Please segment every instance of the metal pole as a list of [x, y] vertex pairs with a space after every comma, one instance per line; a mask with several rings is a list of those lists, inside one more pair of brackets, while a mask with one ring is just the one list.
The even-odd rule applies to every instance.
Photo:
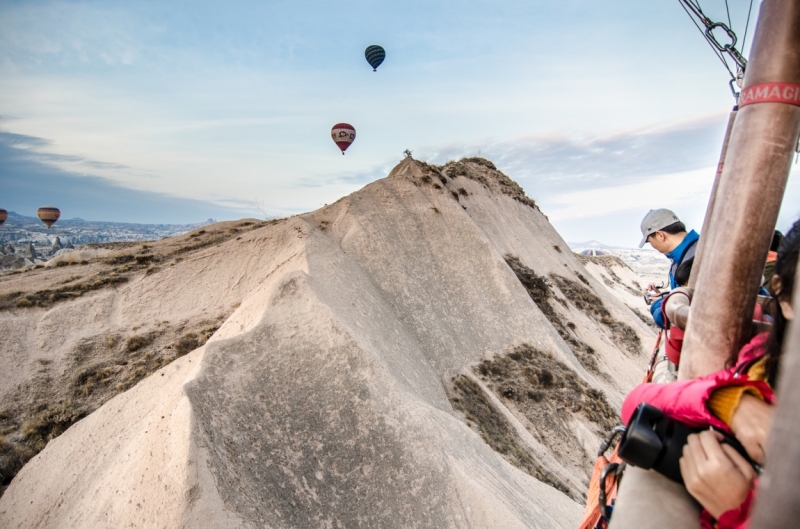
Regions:
[[795, 0], [765, 0], [762, 4], [749, 64], [723, 170], [710, 220], [704, 232], [704, 263], [697, 276], [696, 288], [682, 350], [679, 379], [690, 379], [720, 370], [749, 338], [753, 311], [766, 257], [782, 199], [800, 129], [800, 92], [800, 3]]
[[[789, 171], [793, 151], [800, 133], [800, 108], [787, 103], [751, 103], [759, 94], [757, 85], [773, 82], [800, 83], [800, 2], [793, 0], [764, 0], [761, 6], [754, 43], [742, 93], [747, 99], [740, 99], [740, 109], [734, 122], [722, 174], [719, 179], [709, 218], [705, 221], [701, 241], [704, 237], [703, 263], [697, 275], [697, 284], [682, 352], [680, 378], [687, 379], [718, 371], [746, 338], [745, 330], [749, 328], [758, 285]], [[696, 505], [683, 488], [675, 491], [662, 476], [651, 476], [652, 472], [630, 472], [622, 481], [611, 525], [612, 529], [675, 528], [675, 511], [681, 511], [683, 527], [699, 527]], [[788, 465], [780, 448], [771, 448], [772, 465], [781, 469], [781, 481], [769, 486], [771, 467], [761, 485], [765, 490], [782, 487], [781, 508], [791, 513], [788, 524], [758, 525], [771, 516], [780, 516], [775, 506], [758, 506], [754, 528], [793, 527], [800, 518], [799, 503], [792, 495], [800, 477], [788, 472], [800, 470], [800, 446], [795, 445]], [[798, 437], [788, 432], [775, 434], [773, 447], [791, 445]], [[785, 399], [782, 413], [800, 409], [800, 396], [794, 395]], [[787, 376], [781, 391], [800, 390], [800, 385], [789, 388]], [[799, 372], [797, 366], [787, 367], [786, 371]], [[798, 331], [793, 329], [793, 345]], [[796, 416], [788, 421], [797, 425]], [[697, 525], [687, 521], [690, 516]]]
[[[723, 170], [731, 133], [738, 109], [737, 105], [730, 113], [723, 141], [720, 156], [703, 224], [701, 234], [706, 232], [709, 226], [711, 216], [715, 203], [719, 184]], [[701, 237], [697, 244], [692, 270], [689, 283], [690, 287], [695, 288], [698, 275], [701, 268], [706, 239]]]
[[[797, 526], [800, 514], [800, 445], [797, 441], [800, 430], [799, 414], [800, 406], [800, 384], [796, 383], [800, 376], [800, 322], [796, 319], [790, 326], [787, 333], [781, 360], [781, 371], [778, 384], [777, 406], [766, 452], [768, 456], [765, 473], [760, 482], [751, 529], [777, 529]], [[800, 289], [796, 285], [793, 300], [796, 315], [800, 302]], [[799, 278], [800, 266], [795, 275]]]

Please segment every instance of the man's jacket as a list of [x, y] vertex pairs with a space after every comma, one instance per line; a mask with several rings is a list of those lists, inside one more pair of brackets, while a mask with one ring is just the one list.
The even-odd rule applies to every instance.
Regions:
[[[672, 261], [669, 272], [670, 290], [679, 287], [675, 281], [675, 272], [680, 264], [686, 260], [694, 257], [699, 236], [694, 230], [690, 230], [686, 235], [681, 243], [673, 250], [665, 255]], [[656, 324], [661, 328], [665, 327], [661, 306], [663, 302], [663, 298], [653, 302], [650, 306], [650, 311]]]

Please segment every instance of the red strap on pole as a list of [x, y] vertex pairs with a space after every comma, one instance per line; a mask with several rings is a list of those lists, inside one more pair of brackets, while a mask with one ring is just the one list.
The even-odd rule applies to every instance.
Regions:
[[615, 448], [610, 457], [606, 458], [604, 455], [600, 455], [596, 460], [587, 495], [587, 503], [585, 508], [584, 517], [578, 529], [594, 529], [600, 521], [603, 515], [599, 507], [600, 489], [602, 486], [605, 490], [607, 501], [609, 501], [616, 498], [619, 480], [616, 474], [608, 478], [605, 483], [600, 483], [600, 477], [606, 467], [610, 464], [614, 463], [621, 464], [622, 460], [617, 453], [617, 448]]
[[643, 378], [642, 383], [647, 383], [651, 382], [654, 374], [655, 365], [657, 361], [657, 357], [660, 349], [660, 344], [662, 336], [665, 330], [661, 329], [658, 334], [656, 339], [652, 353], [651, 352], [650, 362]]
[[[600, 483], [600, 478], [603, 471], [608, 465], [614, 463], [621, 464], [622, 460], [618, 455], [618, 445], [608, 459], [601, 453], [596, 460], [587, 493], [587, 501], [583, 519], [578, 529], [594, 529], [600, 522], [603, 515], [600, 509], [599, 500], [601, 486], [605, 489], [607, 502], [616, 499], [619, 482], [619, 478], [616, 474], [604, 483]], [[663, 329], [658, 333], [651, 357], [650, 363], [644, 376], [643, 383], [648, 383], [652, 381], [653, 372], [659, 350]], [[601, 526], [605, 527], [605, 523]]]
[[768, 102], [782, 103], [800, 106], [800, 84], [784, 82], [768, 82], [749, 86], [741, 91], [738, 104], [739, 108], [752, 104]]

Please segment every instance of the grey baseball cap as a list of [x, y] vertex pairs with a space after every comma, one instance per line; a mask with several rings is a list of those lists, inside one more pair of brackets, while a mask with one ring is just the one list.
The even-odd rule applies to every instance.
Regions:
[[672, 211], [668, 209], [658, 209], [654, 210], [650, 210], [641, 222], [641, 230], [643, 238], [639, 244], [639, 248], [642, 248], [647, 241], [647, 238], [654, 233], [670, 225], [680, 221], [676, 214]]

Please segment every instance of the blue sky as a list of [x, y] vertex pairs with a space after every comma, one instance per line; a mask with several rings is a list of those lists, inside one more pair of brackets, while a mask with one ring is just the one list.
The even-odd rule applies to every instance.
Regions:
[[[408, 147], [418, 159], [439, 163], [470, 154], [488, 157], [527, 190], [567, 240], [596, 240], [629, 247], [638, 242], [638, 221], [649, 208], [670, 207], [694, 226], [700, 226], [731, 101], [726, 73], [676, 1], [466, 1], [386, 2], [263, 1], [257, 2], [0, 2], [0, 207], [29, 214], [45, 201], [62, 205], [64, 218], [145, 222], [182, 222], [296, 213], [315, 209], [386, 175]], [[357, 140], [343, 157], [329, 137], [330, 126], [343, 120], [357, 127]], [[800, 187], [795, 169], [787, 193], [781, 225], [800, 213]], [[387, 61], [373, 74], [362, 52], [371, 43], [386, 47]], [[742, 37], [748, 1], [729, 0], [734, 27]], [[712, 19], [725, 19], [724, 0], [700, 2]]]

